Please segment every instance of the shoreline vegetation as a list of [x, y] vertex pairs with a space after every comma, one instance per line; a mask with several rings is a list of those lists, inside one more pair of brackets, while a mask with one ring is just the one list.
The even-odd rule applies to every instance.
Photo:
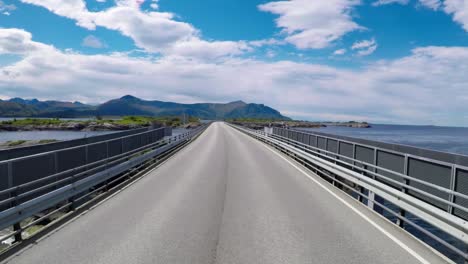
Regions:
[[243, 118], [245, 119], [231, 119], [226, 121], [254, 129], [263, 129], [263, 127], [269, 127], [296, 128], [318, 128], [330, 126], [337, 126], [355, 128], [370, 128], [371, 126], [369, 123], [365, 122], [347, 121], [349, 122], [318, 122], [306, 121], [284, 120], [258, 119]]
[[[126, 116], [118, 119], [102, 118], [98, 117], [94, 120], [62, 120], [57, 118], [49, 119], [35, 118], [15, 119], [0, 122], [0, 132], [44, 131], [65, 131], [76, 132], [97, 131], [120, 131], [155, 126], [153, 127], [169, 126], [175, 128], [189, 129], [198, 127], [202, 124], [198, 118], [188, 117], [185, 123], [178, 117], [155, 117], [133, 116]], [[59, 142], [59, 140], [53, 139], [29, 140], [21, 139], [3, 142], [0, 142], [0, 150], [4, 149], [8, 149]]]
[[0, 131], [117, 131], [155, 126], [153, 127], [169, 126], [175, 128], [186, 128], [188, 129], [197, 127], [201, 124], [198, 118], [189, 117], [185, 123], [185, 125], [180, 117], [155, 117], [133, 116], [126, 116], [118, 119], [106, 119], [98, 117], [94, 120], [63, 120], [58, 118], [48, 119], [36, 118], [16, 119], [0, 122]]

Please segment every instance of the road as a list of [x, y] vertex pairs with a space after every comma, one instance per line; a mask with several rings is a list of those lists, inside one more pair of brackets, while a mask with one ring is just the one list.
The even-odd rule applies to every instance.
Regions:
[[261, 143], [222, 123], [214, 123], [196, 140], [158, 168], [95, 208], [85, 213], [12, 258], [9, 263], [45, 263], [49, 264], [102, 263], [115, 264], [126, 263], [236, 263], [240, 264], [257, 263], [383, 263], [446, 263], [438, 255], [340, 191], [322, 188], [329, 185], [315, 175], [305, 175], [293, 163]]

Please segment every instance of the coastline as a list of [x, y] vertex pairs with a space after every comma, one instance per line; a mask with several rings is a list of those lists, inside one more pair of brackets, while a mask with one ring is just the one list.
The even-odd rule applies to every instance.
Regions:
[[229, 121], [235, 124], [244, 126], [249, 128], [258, 130], [264, 127], [270, 127], [293, 128], [323, 128], [333, 126], [339, 127], [360, 128], [370, 128], [372, 127], [369, 123], [365, 122], [357, 122], [353, 121], [345, 122], [322, 122], [300, 121], [276, 121], [266, 120], [234, 119]]
[[85, 132], [90, 131], [121, 131], [149, 127], [156, 127], [169, 126], [175, 128], [195, 128], [201, 125], [200, 121], [196, 119], [191, 119], [188, 123], [184, 124], [179, 118], [165, 117], [158, 118], [134, 116], [129, 116], [115, 120], [111, 119], [105, 120], [79, 120], [45, 119], [36, 119], [32, 118], [20, 119], [16, 119], [0, 122], [0, 131], [12, 132], [31, 131], [81, 131]]

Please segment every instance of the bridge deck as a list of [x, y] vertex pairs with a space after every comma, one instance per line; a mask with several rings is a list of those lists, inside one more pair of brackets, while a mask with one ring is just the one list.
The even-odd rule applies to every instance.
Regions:
[[197, 140], [157, 169], [94, 209], [82, 215], [13, 258], [9, 263], [46, 263], [50, 264], [99, 263], [240, 263], [386, 263], [447, 263], [435, 253], [357, 202], [338, 191], [325, 189], [319, 184], [328, 185], [312, 174], [307, 176], [286, 159], [255, 140], [221, 123], [215, 123]]

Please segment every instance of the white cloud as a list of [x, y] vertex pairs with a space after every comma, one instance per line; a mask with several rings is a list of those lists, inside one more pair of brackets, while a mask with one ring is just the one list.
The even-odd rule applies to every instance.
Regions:
[[410, 56], [390, 61], [382, 61], [356, 70], [342, 69], [321, 65], [298, 63], [289, 61], [267, 62], [248, 59], [226, 58], [215, 63], [192, 60], [181, 57], [165, 57], [154, 59], [128, 56], [124, 54], [98, 55], [86, 55], [58, 50], [53, 47], [33, 41], [30, 33], [17, 29], [0, 29], [0, 53], [20, 54], [23, 58], [14, 64], [0, 67], [0, 90], [3, 97], [23, 96], [65, 100], [79, 100], [87, 102], [99, 102], [127, 94], [131, 94], [148, 99], [171, 100], [186, 102], [215, 101], [222, 102], [240, 99], [251, 102], [264, 103], [299, 117], [306, 115], [307, 119], [348, 119], [365, 120], [373, 122], [452, 125], [468, 125], [463, 113], [467, 112], [468, 88], [468, 47], [423, 47], [415, 49]]
[[151, 8], [157, 10], [159, 8], [158, 1], [160, 0], [152, 0], [152, 3], [150, 5]]
[[161, 53], [168, 55], [179, 56], [183, 54], [173, 54], [182, 50], [178, 47], [183, 47], [190, 51], [189, 53], [192, 58], [201, 59], [208, 59], [214, 57], [235, 55], [243, 52], [245, 43], [235, 43], [231, 41], [205, 41], [200, 38], [200, 32], [190, 24], [174, 20], [174, 15], [166, 12], [150, 12], [140, 10], [140, 4], [145, 1], [125, 0], [116, 0], [115, 6], [100, 12], [90, 12], [86, 7], [84, 0], [71, 0], [67, 1], [57, 0], [21, 0], [22, 2], [32, 4], [43, 7], [58, 15], [72, 19], [77, 21], [77, 25], [92, 30], [99, 26], [118, 31], [123, 35], [129, 37], [134, 41], [136, 46], [143, 49], [148, 52]]
[[356, 50], [354, 49], [358, 49], [367, 48], [376, 44], [375, 39], [370, 39], [372, 40], [365, 40], [357, 42], [356, 42], [352, 45], [351, 49]]
[[405, 5], [409, 3], [409, 0], [378, 0], [371, 4], [374, 6], [378, 6], [390, 4], [395, 4], [393, 3]]
[[[422, 6], [435, 10], [439, 9], [442, 4], [442, 0], [418, 0], [418, 3]], [[374, 6], [378, 6], [392, 4], [397, 4], [406, 5], [411, 1], [409, 0], [378, 0], [371, 4]]]
[[85, 37], [82, 42], [82, 46], [87, 47], [95, 48], [97, 49], [101, 48], [105, 48], [107, 45], [100, 40], [100, 39], [93, 35], [88, 35], [90, 36]]
[[276, 39], [270, 38], [272, 39], [267, 39], [252, 41], [249, 42], [249, 45], [253, 47], [273, 46], [278, 45], [284, 45], [285, 43], [284, 41]]
[[241, 41], [239, 42], [230, 41], [212, 42], [201, 40], [197, 38], [193, 38], [186, 41], [177, 42], [173, 45], [167, 48], [165, 53], [169, 56], [179, 56], [193, 58], [202, 58], [206, 60], [213, 60], [221, 57], [225, 57], [226, 54], [235, 55], [240, 55], [251, 50], [250, 46], [246, 43]]
[[17, 7], [13, 4], [8, 4], [1, 0], [0, 1], [0, 13], [2, 13], [4, 15], [8, 16], [12, 13], [10, 12], [16, 10]]
[[453, 20], [457, 22], [462, 25], [465, 31], [468, 31], [468, 2], [463, 0], [445, 0], [444, 3], [444, 11], [449, 14], [453, 15]]
[[420, 4], [425, 7], [435, 10], [439, 9], [442, 3], [441, 0], [419, 0]]
[[357, 50], [357, 55], [360, 56], [366, 56], [371, 54], [374, 53], [378, 46], [374, 38], [370, 40], [365, 40], [357, 42], [354, 43], [351, 48], [353, 50]]
[[25, 55], [44, 50], [50, 51], [53, 47], [45, 45], [41, 43], [31, 41], [32, 37], [30, 33], [20, 29], [8, 29], [0, 28], [0, 54], [12, 54]]
[[278, 54], [273, 50], [269, 50], [266, 52], [266, 56], [269, 58], [273, 58]]
[[276, 21], [277, 26], [282, 29], [284, 34], [286, 34], [286, 41], [294, 45], [300, 49], [320, 49], [326, 47], [346, 34], [363, 28], [353, 21], [351, 13], [353, 8], [361, 3], [359, 0], [333, 0], [321, 1], [299, 0], [290, 0], [288, 1], [279, 1], [266, 3], [259, 6], [259, 10], [279, 15], [279, 17]]
[[335, 53], [332, 54], [337, 55], [343, 55], [348, 51], [345, 49], [339, 49], [333, 52]]

